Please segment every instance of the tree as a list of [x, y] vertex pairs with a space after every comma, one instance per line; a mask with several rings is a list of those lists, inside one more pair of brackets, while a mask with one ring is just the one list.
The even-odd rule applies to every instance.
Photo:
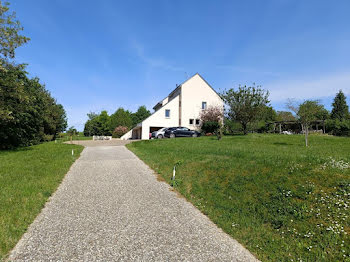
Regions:
[[113, 132], [113, 136], [119, 138], [129, 131], [128, 127], [124, 126], [119, 126], [115, 128]]
[[142, 122], [144, 120], [151, 115], [151, 112], [148, 110], [147, 110], [146, 106], [140, 106], [136, 112], [132, 114], [132, 126], [136, 126], [137, 124]]
[[15, 65], [11, 63], [3, 63], [3, 70], [0, 69], [0, 149], [36, 144], [42, 141], [53, 140], [57, 133], [63, 131], [67, 125], [65, 112], [63, 106], [59, 104], [55, 100], [40, 82], [38, 78], [28, 79], [24, 65]]
[[20, 31], [23, 31], [23, 28], [20, 23], [16, 18], [15, 12], [10, 13], [9, 7], [9, 3], [4, 3], [0, 0], [0, 55], [4, 58], [15, 58], [15, 49], [30, 40], [30, 39], [20, 34]]
[[287, 111], [277, 111], [277, 121], [296, 121], [296, 117], [294, 116], [293, 115], [291, 112]]
[[78, 132], [74, 126], [70, 127], [67, 131], [67, 134], [70, 136], [75, 136]]
[[97, 122], [100, 132], [99, 136], [100, 135], [105, 136], [113, 134], [112, 133], [112, 131], [110, 129], [110, 117], [107, 112], [107, 111], [103, 110], [100, 114], [96, 119], [97, 119]]
[[87, 114], [89, 120], [91, 120], [99, 116], [100, 115], [94, 112], [91, 112]]
[[203, 110], [200, 114], [199, 118], [201, 122], [201, 129], [206, 133], [215, 133], [218, 137], [219, 140], [221, 137], [219, 133], [221, 126], [222, 128], [224, 112], [223, 114], [223, 108], [218, 106], [209, 106], [208, 108]]
[[343, 93], [341, 89], [335, 96], [333, 104], [332, 103], [333, 108], [331, 112], [331, 119], [333, 119], [344, 120], [349, 118], [349, 110], [344, 93]]
[[307, 147], [308, 145], [308, 137], [309, 129], [310, 125], [313, 121], [318, 120], [318, 115], [322, 112], [324, 108], [323, 105], [319, 105], [319, 101], [315, 100], [306, 100], [299, 106], [297, 115], [298, 115], [299, 120], [303, 127], [305, 134], [305, 143]]
[[121, 126], [125, 126], [129, 128], [131, 128], [133, 123], [131, 116], [131, 113], [127, 110], [125, 110], [121, 107], [117, 109], [115, 113], [110, 116], [110, 129], [112, 133], [116, 127]]
[[[99, 115], [95, 115], [85, 123], [84, 130], [84, 135], [86, 136], [90, 136], [94, 135], [103, 136], [110, 135], [112, 134], [112, 130], [110, 128], [110, 117], [107, 112], [108, 111], [102, 111]], [[88, 114], [88, 118], [90, 114], [91, 117], [91, 112]]]
[[245, 86], [239, 86], [238, 90], [231, 89], [224, 91], [221, 95], [223, 99], [229, 108], [228, 117], [241, 123], [243, 130], [244, 134], [247, 134], [247, 125], [252, 122], [260, 119], [262, 112], [265, 108], [269, 102], [268, 98], [269, 92], [264, 90], [259, 86], [254, 85], [249, 87]]

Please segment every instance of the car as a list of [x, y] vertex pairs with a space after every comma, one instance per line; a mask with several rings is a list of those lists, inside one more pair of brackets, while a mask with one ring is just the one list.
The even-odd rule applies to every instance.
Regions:
[[196, 137], [200, 136], [200, 132], [192, 130], [188, 129], [190, 128], [182, 127], [173, 127], [167, 129], [164, 134], [164, 137], [170, 138], [181, 137]]
[[159, 130], [152, 132], [151, 138], [155, 138], [160, 139], [164, 138], [164, 134], [167, 129], [166, 127], [160, 129]]

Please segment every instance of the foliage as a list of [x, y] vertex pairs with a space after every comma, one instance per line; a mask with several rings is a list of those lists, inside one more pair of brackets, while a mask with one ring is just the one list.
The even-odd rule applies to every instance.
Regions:
[[346, 102], [346, 98], [341, 89], [336, 95], [332, 104], [333, 108], [331, 112], [331, 118], [334, 119], [342, 120], [350, 118], [349, 117], [349, 110], [348, 106]]
[[[0, 1], [0, 59], [13, 58], [15, 57], [15, 49], [30, 40], [26, 37], [20, 34], [20, 31], [23, 31], [23, 28], [20, 23], [16, 18], [15, 12], [10, 13], [9, 8], [9, 4], [5, 2]], [[3, 65], [0, 65], [0, 69], [1, 67]]]
[[277, 116], [276, 121], [296, 121], [296, 119], [291, 112], [287, 111], [277, 111]]
[[[108, 111], [102, 111], [99, 115], [95, 115], [85, 123], [84, 131], [84, 135], [87, 136], [91, 136], [95, 135], [102, 136], [112, 135], [112, 131], [110, 128], [110, 118], [107, 112]], [[89, 113], [88, 116], [90, 115], [91, 117], [91, 113]]]
[[125, 126], [119, 126], [115, 128], [113, 132], [113, 137], [119, 138], [129, 131], [129, 128]]
[[55, 100], [40, 82], [38, 78], [28, 79], [24, 65], [15, 65], [2, 61], [2, 69], [0, 69], [0, 149], [11, 148], [21, 146], [25, 146], [38, 143], [47, 139], [48, 135], [54, 139], [58, 133], [64, 131], [67, 126], [66, 114], [62, 105], [58, 104]]
[[125, 126], [129, 128], [130, 128], [133, 126], [133, 122], [131, 113], [127, 110], [122, 109], [121, 107], [117, 109], [115, 113], [110, 116], [110, 129], [111, 131], [115, 129], [116, 127], [121, 126]]
[[202, 123], [209, 122], [215, 122], [219, 123], [222, 121], [224, 113], [222, 108], [218, 106], [209, 106], [208, 108], [201, 111], [199, 118]]
[[220, 141], [204, 136], [194, 140], [188, 139], [143, 141], [126, 145], [170, 184], [171, 180], [172, 168], [176, 161], [183, 161], [177, 170], [174, 188], [196, 206], [216, 224], [246, 247], [262, 261], [348, 261], [350, 257], [350, 178], [350, 139], [341, 137], [310, 135], [311, 146], [304, 148], [302, 137], [298, 135], [288, 136], [273, 134], [251, 134], [247, 136], [225, 136]]
[[201, 128], [202, 130], [205, 134], [208, 133], [216, 133], [217, 131], [220, 127], [220, 123], [216, 121], [207, 121], [203, 123], [202, 124]]
[[72, 126], [73, 127], [71, 127], [67, 130], [67, 134], [70, 136], [74, 136], [78, 133], [77, 129]]
[[132, 127], [136, 126], [139, 122], [140, 123], [151, 115], [151, 112], [148, 110], [147, 110], [146, 106], [140, 106], [136, 112], [131, 115], [132, 119]]
[[85, 136], [100, 135], [113, 135], [115, 128], [121, 126], [126, 127], [130, 129], [135, 125], [140, 122], [141, 122], [151, 114], [144, 105], [138, 108], [137, 112], [133, 113], [121, 107], [116, 110], [110, 117], [107, 112], [108, 111], [103, 111], [99, 114], [94, 112], [87, 113], [88, 119], [86, 123], [85, 122], [84, 133]]
[[218, 132], [221, 127], [223, 120], [224, 113], [223, 112], [223, 108], [222, 108], [218, 106], [209, 106], [209, 107], [201, 111], [199, 118], [201, 123], [201, 128], [204, 133], [214, 133], [218, 134]]
[[308, 134], [309, 128], [312, 122], [320, 119], [317, 118], [324, 112], [324, 108], [322, 104], [321, 106], [318, 101], [314, 100], [306, 100], [299, 106], [297, 115], [298, 117], [300, 122], [304, 128], [305, 136], [305, 143], [307, 147], [308, 145]]
[[242, 126], [244, 134], [247, 134], [247, 125], [250, 123], [261, 119], [262, 112], [265, 108], [269, 102], [268, 98], [269, 92], [262, 89], [258, 86], [256, 87], [255, 85], [250, 87], [244, 86], [239, 86], [238, 90], [231, 89], [224, 91], [221, 95], [223, 99], [229, 108], [228, 117], [232, 120], [240, 122]]
[[[8, 151], [0, 151], [0, 207], [0, 261], [6, 261], [6, 255], [15, 245], [37, 216], [50, 196], [55, 191], [72, 163], [78, 158], [83, 146], [62, 144], [50, 142], [34, 146]], [[70, 153], [74, 148], [74, 156]]]
[[330, 119], [326, 121], [326, 131], [333, 135], [338, 136], [350, 136], [350, 120], [349, 120]]

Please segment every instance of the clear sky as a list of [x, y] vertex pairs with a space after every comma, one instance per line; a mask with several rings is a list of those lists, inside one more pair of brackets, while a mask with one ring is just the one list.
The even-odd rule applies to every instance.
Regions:
[[159, 0], [139, 1], [41, 0], [10, 0], [11, 6], [24, 27], [24, 34], [31, 38], [30, 42], [17, 50], [17, 62], [28, 63], [28, 71], [31, 76], [38, 76], [48, 89], [66, 109], [70, 125], [82, 130], [88, 112], [106, 110], [111, 114], [120, 106], [133, 111], [145, 104], [149, 109], [189, 76], [199, 72], [217, 91], [246, 84], [256, 83], [269, 90], [272, 105], [279, 110], [284, 109], [286, 98], [307, 99], [321, 99], [328, 109], [336, 92], [341, 88], [350, 99], [350, 1], [292, 0], [204, 1], [179, 0], [173, 1]]

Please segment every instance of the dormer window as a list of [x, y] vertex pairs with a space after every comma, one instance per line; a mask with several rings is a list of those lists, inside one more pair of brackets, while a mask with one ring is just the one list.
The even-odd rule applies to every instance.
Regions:
[[170, 109], [166, 109], [165, 112], [165, 116], [166, 118], [170, 118]]
[[202, 102], [202, 110], [205, 110], [207, 107], [207, 102]]

